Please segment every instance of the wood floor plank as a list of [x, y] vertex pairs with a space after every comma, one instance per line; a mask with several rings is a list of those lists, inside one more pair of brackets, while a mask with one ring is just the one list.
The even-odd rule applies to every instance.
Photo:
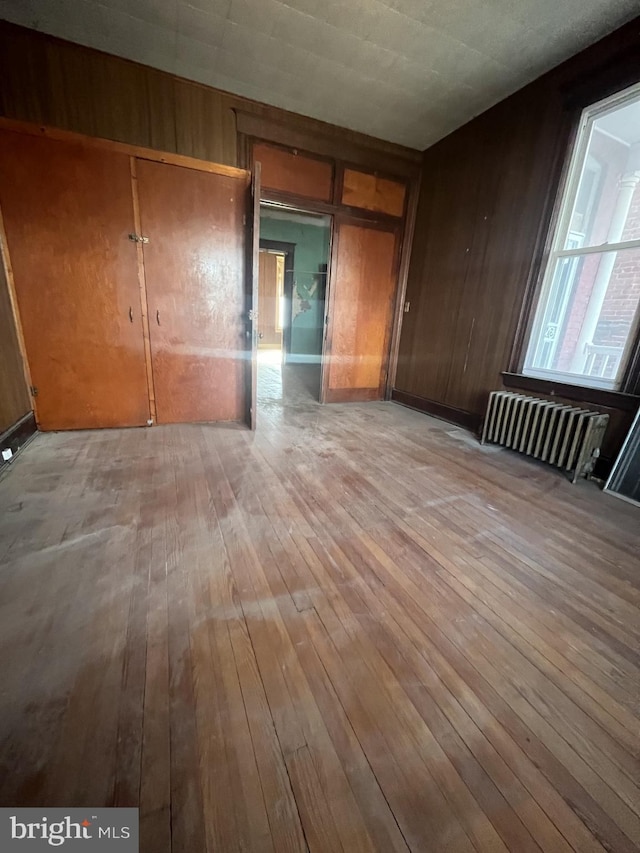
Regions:
[[[292, 618], [287, 619], [287, 626], [297, 650], [314, 696], [336, 749], [343, 758], [343, 763], [350, 785], [368, 829], [378, 848], [393, 851], [407, 850], [407, 845], [379, 785], [347, 715], [341, 704], [329, 677], [313, 645], [306, 641], [309, 637], [308, 620], [317, 616], [314, 605], [318, 590], [307, 585], [309, 574], [302, 554], [288, 530], [294, 511], [292, 504], [288, 503], [284, 507], [284, 495], [277, 492], [277, 488], [272, 481], [269, 488], [265, 488], [266, 478], [263, 478], [260, 498], [255, 492], [265, 516], [273, 525], [273, 534], [267, 533], [269, 556], [267, 560], [262, 556], [263, 564], [269, 573], [271, 587]], [[289, 595], [297, 611], [305, 613], [305, 631], [287, 601], [285, 593]], [[279, 523], [283, 517], [288, 520], [287, 527]]]
[[[473, 526], [466, 523], [462, 535], [456, 534], [456, 529], [460, 529], [455, 520], [464, 501], [457, 501], [455, 508], [448, 503], [445, 517], [438, 508], [439, 501], [435, 500], [429, 503], [429, 514], [434, 520], [439, 518], [447, 528], [446, 539], [447, 547], [453, 550], [461, 543], [470, 553], [478, 567], [482, 565], [482, 560], [486, 558], [485, 548], [474, 545], [470, 550], [468, 542], [474, 542]], [[594, 659], [599, 660], [594, 654], [593, 637], [589, 634], [588, 660], [576, 660], [572, 658], [572, 671], [577, 672], [575, 664], [586, 666], [590, 674], [601, 680], [609, 697], [618, 685], [606, 679], [611, 673], [611, 661], [607, 658], [604, 672], [593, 667]], [[622, 685], [626, 690], [627, 701], [634, 703], [638, 694], [640, 679], [639, 672], [635, 669], [626, 673], [622, 680]], [[393, 515], [397, 510], [397, 505], [388, 499], [390, 479], [386, 478], [387, 488], [383, 496], [376, 486], [369, 498], [374, 502], [382, 497], [383, 505], [391, 509]], [[620, 708], [620, 715], [627, 724], [631, 724], [633, 731], [637, 726], [635, 716], [625, 715], [624, 708]], [[414, 513], [404, 518], [408, 524], [415, 526], [416, 521], [422, 522], [421, 518]], [[480, 525], [477, 532], [482, 536], [482, 542], [486, 544], [485, 525]], [[463, 578], [473, 572], [473, 567], [467, 562]], [[565, 644], [562, 652], [571, 651], [572, 644]], [[504, 591], [508, 594], [513, 595], [508, 583]], [[359, 476], [360, 480], [371, 486], [371, 481]], [[529, 596], [527, 613], [531, 608], [531, 597]], [[546, 614], [546, 607], [539, 613], [543, 618]], [[490, 577], [491, 582], [495, 584], [495, 577]], [[553, 636], [559, 636], [556, 630]], [[435, 479], [432, 474], [430, 482]], [[443, 485], [442, 491], [447, 492]], [[521, 607], [521, 613], [526, 611]], [[613, 710], [618, 710], [615, 704]], [[352, 471], [355, 466], [351, 463]], [[516, 604], [513, 609], [518, 609]]]
[[[270, 643], [254, 642], [261, 674], [264, 668], [259, 655], [264, 651], [270, 656], [272, 647], [276, 649], [276, 659], [271, 658], [266, 665], [272, 674], [277, 666], [284, 675], [286, 689], [278, 691], [291, 703], [291, 712], [297, 717], [297, 736], [303, 740], [294, 746], [284, 746], [285, 757], [300, 810], [308, 802], [315, 802], [315, 811], [300, 811], [307, 842], [312, 846], [311, 836], [320, 838], [319, 832], [321, 827], [323, 836], [331, 832], [330, 849], [364, 851], [373, 849], [370, 838], [364, 827], [349, 786], [301, 667], [278, 605], [247, 531], [240, 511], [235, 507], [232, 487], [224, 470], [224, 460], [218, 455], [220, 462], [218, 478], [226, 487], [226, 500], [221, 501], [221, 526], [226, 540], [227, 534], [234, 551], [227, 545], [241, 598], [254, 613], [269, 623], [272, 635]], [[326, 839], [313, 842], [314, 849], [324, 849], [316, 845], [329, 843]], [[250, 631], [256, 620], [254, 615], [247, 621]]]
[[448, 850], [452, 853], [631, 853], [640, 847], [640, 526], [637, 509], [602, 494], [592, 482], [569, 483], [555, 470], [504, 450], [483, 446], [463, 430], [389, 403], [320, 406], [309, 391], [318, 387], [316, 365], [290, 365], [261, 368], [258, 430], [254, 434], [235, 425], [194, 425], [39, 435], [0, 478], [0, 805], [139, 806], [143, 853], [356, 853]]
[[[507, 834], [514, 849], [526, 850], [531, 848], [531, 838], [515, 815], [511, 814], [508, 820], [508, 830]], [[320, 568], [324, 565], [331, 566], [337, 562], [345, 568], [353, 564], [354, 558], [358, 563], [358, 555], [351, 556], [351, 560], [346, 559], [345, 548], [352, 554], [354, 554], [343, 541], [339, 546], [343, 549], [342, 553], [338, 547], [334, 548], [333, 543], [329, 544], [330, 553], [323, 553], [324, 560], [316, 556], [315, 565]], [[359, 613], [359, 618], [373, 611], [375, 621], [385, 617], [388, 604], [385, 599], [382, 612], [380, 614], [369, 598], [366, 608], [354, 607], [352, 612]], [[544, 832], [544, 822], [542, 813], [538, 813], [535, 817], [535, 823], [536, 833]], [[348, 589], [351, 583], [358, 582], [358, 587], [362, 589], [361, 577], [355, 568], [353, 571], [354, 579], [343, 584], [343, 588]], [[559, 849], [559, 841], [556, 833], [553, 845], [545, 849]], [[372, 598], [383, 597], [385, 593], [378, 587]], [[502, 806], [502, 813], [508, 812], [505, 802]], [[328, 584], [326, 578], [321, 585], [324, 589]], [[406, 622], [407, 614], [403, 613], [403, 622]], [[413, 684], [416, 679], [409, 679], [409, 685]], [[425, 718], [425, 721], [431, 724], [431, 718]], [[419, 677], [423, 678], [423, 673], [419, 672]], [[498, 817], [497, 824], [501, 822]]]

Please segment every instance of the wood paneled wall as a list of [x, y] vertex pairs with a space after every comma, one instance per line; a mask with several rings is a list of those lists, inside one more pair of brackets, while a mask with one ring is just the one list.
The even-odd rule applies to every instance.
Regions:
[[[509, 369], [513, 344], [526, 312], [527, 300], [541, 265], [546, 235], [566, 153], [581, 106], [639, 79], [637, 56], [640, 25], [636, 20], [486, 112], [424, 153], [422, 184], [406, 296], [411, 305], [403, 320], [394, 398], [471, 427], [477, 427], [485, 410], [489, 391], [501, 388], [501, 372]], [[616, 453], [631, 417], [629, 412], [612, 409], [613, 422], [604, 451], [610, 456]]]
[[0, 115], [47, 125], [164, 151], [183, 154], [228, 165], [244, 165], [245, 152], [238, 143], [238, 131], [329, 156], [339, 150], [344, 160], [372, 168], [385, 168], [392, 173], [417, 175], [420, 168], [420, 152], [239, 97], [119, 58], [4, 22], [0, 22]]
[[25, 379], [23, 363], [14, 321], [3, 263], [0, 263], [0, 434], [11, 427], [23, 416], [31, 411], [31, 402]]

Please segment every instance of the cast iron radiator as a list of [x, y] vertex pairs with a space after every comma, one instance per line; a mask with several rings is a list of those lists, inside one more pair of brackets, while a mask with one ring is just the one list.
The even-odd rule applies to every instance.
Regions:
[[593, 470], [609, 419], [608, 415], [577, 408], [568, 405], [535, 398], [513, 392], [495, 391], [490, 395], [482, 433], [481, 444], [492, 442], [518, 451], [554, 465], [570, 473], [571, 479], [574, 484], [578, 477], [590, 474]]

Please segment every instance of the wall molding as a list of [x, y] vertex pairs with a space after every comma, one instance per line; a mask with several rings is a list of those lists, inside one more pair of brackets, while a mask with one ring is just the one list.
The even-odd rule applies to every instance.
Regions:
[[421, 412], [428, 414], [445, 421], [458, 425], [475, 433], [479, 432], [482, 419], [480, 415], [453, 407], [422, 397], [393, 388], [391, 395], [392, 401]]

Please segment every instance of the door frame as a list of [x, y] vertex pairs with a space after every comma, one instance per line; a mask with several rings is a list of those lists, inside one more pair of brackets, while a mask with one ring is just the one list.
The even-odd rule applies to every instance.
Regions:
[[283, 254], [285, 258], [284, 267], [284, 276], [283, 293], [285, 301], [285, 323], [282, 330], [282, 363], [287, 364], [287, 357], [290, 353], [291, 341], [292, 313], [292, 300], [294, 277], [294, 264], [296, 243], [260, 238], [259, 248]]
[[[327, 210], [326, 206], [319, 205], [310, 198], [308, 205], [301, 206], [299, 202], [291, 203], [279, 202], [275, 203], [267, 198], [261, 198], [261, 206], [268, 210], [276, 210], [318, 217], [323, 216], [329, 218], [329, 244], [327, 250], [325, 281], [325, 292], [323, 312], [322, 344], [320, 354], [320, 366], [321, 372], [319, 398], [320, 403], [326, 402], [324, 397], [325, 375], [329, 376], [326, 369], [327, 363], [327, 332], [329, 315], [328, 308], [331, 297], [335, 225], [338, 214], [333, 210]], [[276, 244], [280, 241], [271, 241], [265, 240], [265, 243], [272, 243]], [[291, 281], [291, 290], [293, 290], [293, 275]]]

